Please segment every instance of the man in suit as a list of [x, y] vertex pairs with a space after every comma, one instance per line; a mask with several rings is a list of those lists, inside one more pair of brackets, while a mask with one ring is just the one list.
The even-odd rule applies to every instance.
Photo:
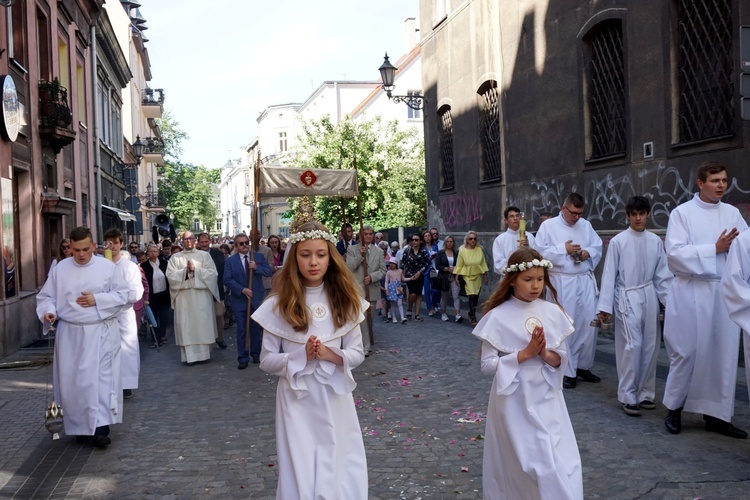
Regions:
[[386, 268], [383, 251], [373, 243], [374, 231], [371, 226], [363, 226], [360, 245], [352, 245], [348, 247], [346, 255], [346, 264], [353, 273], [359, 285], [362, 297], [370, 302], [370, 307], [367, 312], [367, 321], [361, 324], [364, 351], [366, 355], [371, 351], [372, 313], [376, 303], [380, 296], [380, 280], [385, 276]]
[[[252, 260], [250, 256], [250, 241], [247, 235], [241, 233], [236, 236], [234, 240], [237, 252], [226, 260], [223, 279], [223, 283], [229, 288], [231, 305], [235, 315], [237, 330], [238, 370], [246, 369], [251, 358], [253, 363], [259, 363], [262, 337], [262, 329], [254, 320], [250, 320], [249, 343], [249, 351], [246, 347], [246, 317], [260, 306], [264, 298], [263, 276], [271, 276], [272, 270], [262, 253], [254, 251]], [[252, 288], [248, 288], [250, 270], [253, 270], [252, 283]], [[248, 301], [252, 309], [248, 312]]]
[[225, 264], [225, 258], [223, 252], [219, 249], [211, 246], [211, 239], [208, 233], [203, 232], [198, 235], [197, 244], [198, 249], [208, 252], [213, 260], [218, 272], [218, 282], [220, 301], [214, 301], [215, 314], [217, 325], [217, 334], [216, 343], [222, 349], [226, 349], [227, 345], [223, 338], [224, 314], [224, 303], [225, 293], [223, 281], [223, 277]]
[[357, 244], [353, 236], [353, 229], [350, 223], [344, 223], [342, 226], [341, 233], [342, 239], [339, 240], [336, 246], [339, 253], [346, 259], [347, 251], [349, 247]]

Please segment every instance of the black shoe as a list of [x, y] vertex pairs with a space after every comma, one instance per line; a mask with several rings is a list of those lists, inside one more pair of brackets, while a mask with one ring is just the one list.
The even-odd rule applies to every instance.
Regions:
[[576, 387], [577, 382], [575, 377], [570, 377], [564, 376], [563, 379], [563, 387], [567, 389], [571, 389]]
[[254, 355], [253, 357], [252, 355], [252, 363], [256, 364], [260, 363], [260, 360], [258, 355]]
[[641, 411], [638, 405], [632, 404], [627, 404], [623, 403], [622, 408], [624, 412], [625, 413], [630, 416], [639, 416], [641, 415]]
[[225, 341], [221, 340], [216, 342], [218, 346], [222, 349], [226, 349], [227, 347], [227, 345]]
[[668, 413], [664, 420], [665, 426], [669, 433], [674, 434], [679, 434], [681, 431], [681, 414], [683, 409], [682, 407], [675, 410], [668, 410]]
[[642, 409], [649, 410], [651, 410], [656, 409], [656, 405], [653, 401], [647, 400], [645, 400], [640, 402], [638, 406]]
[[584, 370], [578, 369], [576, 371], [577, 377], [579, 377], [583, 380], [590, 383], [598, 383], [601, 381], [600, 377], [595, 375], [589, 370]]
[[132, 396], [132, 390], [130, 389], [124, 389], [123, 392], [123, 398], [126, 399], [130, 399]]
[[191, 367], [196, 365], [198, 363], [196, 362], [187, 362], [186, 365], [187, 366]]
[[75, 436], [76, 443], [81, 444], [85, 443], [90, 436], [78, 435]]
[[109, 437], [101, 435], [94, 435], [93, 438], [93, 443], [95, 447], [100, 448], [106, 448], [110, 443], [111, 445], [111, 440]]
[[715, 432], [730, 437], [740, 439], [747, 439], [748, 433], [735, 427], [730, 423], [717, 418], [706, 415], [704, 415], [704, 419], [706, 422], [705, 427], [708, 432]]
[[248, 363], [246, 362], [240, 362], [238, 365], [238, 369], [241, 370], [243, 370], [247, 368], [248, 367]]

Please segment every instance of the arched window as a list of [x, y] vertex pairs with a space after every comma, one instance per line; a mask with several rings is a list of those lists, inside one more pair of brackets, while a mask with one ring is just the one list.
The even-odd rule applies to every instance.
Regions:
[[440, 108], [438, 112], [439, 139], [440, 157], [440, 190], [450, 190], [455, 187], [454, 166], [453, 137], [453, 123], [451, 111], [451, 107], [447, 105]]
[[481, 166], [481, 173], [480, 177], [482, 181], [497, 180], [502, 180], [500, 110], [499, 93], [496, 81], [490, 80], [482, 85], [478, 91], [480, 124]]

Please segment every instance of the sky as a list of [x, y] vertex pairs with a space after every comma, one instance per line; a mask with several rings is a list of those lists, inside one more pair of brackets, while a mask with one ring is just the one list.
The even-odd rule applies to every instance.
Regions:
[[228, 160], [241, 157], [244, 149], [257, 135], [257, 118], [267, 106], [295, 102], [302, 103], [326, 80], [381, 81], [378, 70], [386, 51], [393, 62], [407, 51], [404, 21], [409, 17], [415, 17], [419, 26], [418, 0], [141, 0], [140, 15], [146, 19], [146, 35], [152, 74], [151, 87], [164, 89], [166, 107], [189, 137], [182, 145], [181, 161], [219, 168]]

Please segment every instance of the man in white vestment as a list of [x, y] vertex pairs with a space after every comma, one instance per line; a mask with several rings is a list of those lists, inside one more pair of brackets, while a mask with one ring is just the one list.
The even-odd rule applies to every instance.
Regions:
[[492, 249], [493, 264], [494, 272], [500, 275], [504, 274], [502, 270], [507, 266], [508, 257], [521, 246], [525, 247], [536, 248], [534, 236], [527, 231], [522, 239], [519, 232], [521, 217], [521, 212], [519, 208], [514, 206], [508, 206], [504, 212], [504, 219], [506, 226], [506, 231], [500, 234], [494, 241]]
[[[362, 230], [361, 237], [362, 245], [348, 245], [345, 257], [347, 266], [353, 273], [360, 288], [362, 298], [369, 300], [370, 307], [366, 313], [366, 321], [361, 323], [362, 338], [365, 355], [369, 355], [372, 348], [371, 342], [373, 325], [372, 312], [377, 301], [380, 297], [380, 281], [385, 275], [386, 269], [383, 251], [373, 243], [374, 231], [372, 227], [365, 225]], [[369, 293], [369, 297], [365, 298], [365, 287]]]
[[105, 447], [110, 444], [109, 425], [122, 422], [122, 384], [120, 360], [121, 342], [117, 317], [127, 307], [129, 290], [119, 268], [107, 259], [93, 258], [96, 247], [89, 228], [79, 227], [72, 230], [70, 236], [73, 258], [61, 261], [53, 270], [37, 296], [37, 315], [47, 326], [57, 322], [53, 376], [55, 398], [64, 410], [64, 428], [67, 435], [76, 435], [80, 441], [86, 436], [93, 436], [94, 446]]
[[645, 230], [651, 208], [649, 200], [641, 195], [630, 198], [625, 208], [630, 227], [610, 240], [605, 260], [597, 308], [599, 320], [604, 323], [614, 314], [615, 326], [614, 330], [618, 381], [618, 399], [627, 415], [640, 416], [642, 409], [651, 410], [656, 409], [655, 396], [657, 356], [660, 344], [659, 325], [659, 302], [665, 304], [668, 289], [673, 277], [668, 268], [663, 242], [657, 235]]
[[548, 260], [552, 262], [554, 267], [549, 271], [550, 281], [557, 291], [559, 300], [565, 311], [574, 321], [575, 332], [567, 339], [569, 361], [563, 381], [563, 388], [575, 388], [578, 377], [587, 382], [599, 383], [601, 379], [590, 371], [593, 365], [596, 351], [597, 329], [590, 324], [596, 317], [597, 286], [593, 272], [601, 258], [602, 252], [602, 241], [587, 220], [583, 218], [585, 202], [579, 193], [571, 193], [565, 200], [558, 216], [544, 221], [537, 232], [535, 242], [538, 251]]
[[720, 290], [720, 279], [724, 276], [728, 250], [739, 233], [748, 227], [737, 208], [720, 201], [726, 191], [728, 183], [726, 168], [713, 160], [702, 164], [697, 171], [697, 183], [699, 190], [691, 200], [675, 208], [670, 215], [665, 242], [669, 268], [675, 275], [667, 299], [664, 327], [664, 340], [670, 363], [663, 402], [669, 411], [664, 424], [670, 434], [678, 434], [681, 430], [681, 414], [683, 410], [703, 414], [706, 422], [706, 430], [737, 438], [747, 438], [747, 433], [731, 425], [734, 408], [737, 363], [740, 335], [739, 327], [731, 321]]
[[132, 397], [132, 389], [137, 389], [138, 385], [140, 366], [140, 355], [138, 335], [138, 326], [133, 305], [142, 298], [144, 291], [139, 266], [131, 261], [129, 253], [122, 250], [124, 243], [122, 232], [117, 227], [105, 231], [104, 238], [105, 242], [112, 250], [112, 262], [119, 267], [129, 290], [128, 305], [118, 316], [119, 329], [121, 338], [121, 360], [123, 387], [123, 395], [126, 399]]
[[210, 253], [195, 249], [196, 239], [192, 232], [187, 231], [181, 236], [184, 250], [172, 255], [168, 262], [166, 275], [168, 280], [174, 312], [174, 327], [176, 343], [180, 348], [181, 361], [192, 367], [196, 362], [208, 360], [210, 356], [210, 349], [217, 336], [213, 301], [220, 298], [217, 285], [218, 273]]
[[746, 378], [748, 391], [750, 391], [750, 229], [746, 229], [739, 235], [731, 245], [728, 254], [724, 274], [721, 281], [722, 294], [730, 317], [744, 332], [743, 340]]

